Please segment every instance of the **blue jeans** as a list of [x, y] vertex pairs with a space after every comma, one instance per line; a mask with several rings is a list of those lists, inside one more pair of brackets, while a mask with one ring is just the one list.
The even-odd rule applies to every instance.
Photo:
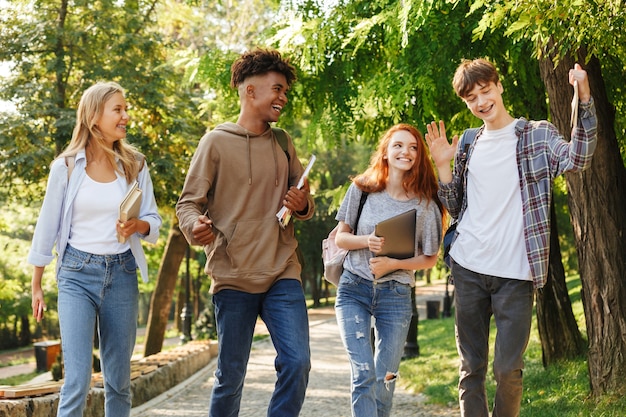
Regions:
[[531, 326], [534, 291], [532, 281], [501, 278], [477, 273], [464, 268], [452, 261], [452, 274], [454, 276], [455, 296], [456, 338], [461, 362], [460, 368], [459, 397], [462, 417], [485, 417], [489, 415], [485, 384], [485, 380], [488, 364], [490, 319], [494, 316], [497, 331], [495, 344], [493, 370], [497, 385], [492, 416], [497, 417], [515, 417], [519, 415], [523, 390], [523, 356], [528, 343]]
[[296, 279], [280, 279], [266, 293], [252, 294], [234, 290], [222, 290], [213, 295], [217, 328], [219, 351], [209, 413], [209, 417], [236, 417], [239, 413], [243, 386], [257, 318], [260, 316], [266, 325], [277, 353], [274, 365], [277, 373], [277, 382], [266, 414], [271, 417], [298, 417], [304, 400], [310, 369], [310, 354], [308, 317], [302, 284]]
[[90, 387], [93, 360], [94, 332], [97, 319], [99, 334], [100, 352], [105, 392], [105, 416], [110, 417], [129, 417], [131, 408], [130, 363], [136, 337], [138, 306], [138, 286], [135, 260], [130, 250], [124, 253], [115, 255], [95, 255], [80, 251], [68, 245], [64, 255], [58, 275], [58, 307], [65, 374], [65, 380], [61, 391], [57, 417], [82, 417]]
[[[351, 383], [352, 413], [353, 417], [387, 417], [391, 414], [393, 392], [398, 375], [398, 369], [402, 356], [412, 314], [411, 295], [412, 288], [408, 285], [390, 281], [379, 283], [370, 281], [344, 270], [340, 279], [336, 297], [335, 310], [341, 336], [351, 364]], [[371, 332], [371, 321], [374, 317], [375, 345], [375, 352], [372, 351]]]

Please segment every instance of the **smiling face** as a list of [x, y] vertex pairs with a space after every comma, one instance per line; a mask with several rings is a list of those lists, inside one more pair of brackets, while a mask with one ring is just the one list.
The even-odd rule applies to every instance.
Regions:
[[506, 125], [510, 121], [510, 117], [504, 106], [502, 98], [503, 88], [501, 82], [495, 83], [491, 81], [487, 83], [478, 83], [462, 98], [471, 112], [477, 117], [484, 121], [487, 129], [497, 129]]
[[386, 148], [386, 157], [390, 171], [395, 170], [405, 172], [411, 170], [415, 162], [418, 151], [417, 146], [418, 148], [417, 138], [406, 130], [399, 130], [393, 133]]
[[127, 105], [123, 94], [118, 92], [111, 96], [104, 104], [102, 114], [96, 124], [98, 127], [106, 143], [112, 146], [114, 142], [125, 138], [127, 125], [129, 121], [129, 116], [127, 112]]
[[250, 115], [264, 123], [276, 122], [288, 100], [287, 95], [289, 88], [286, 77], [280, 73], [272, 71], [267, 73], [250, 77], [245, 83], [246, 93], [249, 99], [249, 105]]

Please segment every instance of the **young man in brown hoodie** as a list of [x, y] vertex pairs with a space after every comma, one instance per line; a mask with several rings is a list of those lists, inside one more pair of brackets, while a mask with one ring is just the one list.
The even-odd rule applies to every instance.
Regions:
[[243, 54], [231, 67], [231, 85], [239, 91], [241, 109], [237, 123], [225, 122], [202, 138], [194, 155], [176, 209], [180, 227], [190, 244], [203, 245], [207, 256], [205, 271], [212, 279], [211, 287], [218, 333], [219, 352], [209, 412], [209, 417], [236, 416], [239, 412], [242, 390], [257, 318], [261, 316], [268, 329], [277, 352], [276, 361], [277, 383], [268, 408], [268, 416], [298, 416], [304, 399], [310, 367], [308, 319], [300, 275], [301, 269], [296, 253], [297, 244], [292, 221], [282, 228], [275, 215], [283, 205], [292, 210], [295, 219], [306, 220], [313, 216], [314, 204], [306, 180], [301, 190], [295, 187], [304, 170], [289, 137], [284, 151], [269, 123], [276, 122], [287, 101], [287, 93], [295, 78], [295, 70], [277, 51], [256, 49]]

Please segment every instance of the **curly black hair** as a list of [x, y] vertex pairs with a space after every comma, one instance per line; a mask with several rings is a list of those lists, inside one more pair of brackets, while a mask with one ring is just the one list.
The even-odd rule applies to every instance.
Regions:
[[288, 59], [283, 59], [280, 53], [275, 50], [256, 48], [256, 49], [243, 53], [233, 64], [231, 68], [231, 86], [237, 88], [248, 77], [266, 73], [272, 71], [280, 73], [284, 75], [287, 81], [289, 87], [296, 79], [296, 72], [294, 67], [289, 63]]

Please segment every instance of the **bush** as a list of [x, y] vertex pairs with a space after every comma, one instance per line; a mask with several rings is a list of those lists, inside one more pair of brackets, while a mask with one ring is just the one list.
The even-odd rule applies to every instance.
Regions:
[[217, 339], [217, 333], [215, 323], [213, 304], [209, 302], [206, 308], [200, 313], [198, 318], [195, 324], [196, 336], [197, 339], [202, 340], [213, 339], [213, 340]]
[[63, 379], [63, 366], [62, 353], [59, 353], [56, 358], [54, 364], [52, 364], [51, 369], [51, 374], [54, 381], [58, 381], [62, 379]]

